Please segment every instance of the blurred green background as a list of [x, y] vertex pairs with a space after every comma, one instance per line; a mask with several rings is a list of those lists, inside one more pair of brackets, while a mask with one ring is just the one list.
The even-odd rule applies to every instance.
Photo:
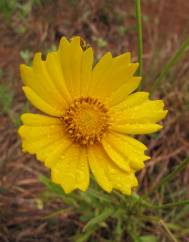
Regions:
[[48, 51], [56, 49], [61, 36], [71, 37], [75, 35], [79, 35], [89, 42], [94, 49], [97, 60], [105, 51], [110, 51], [115, 55], [131, 50], [133, 62], [137, 60], [137, 33], [136, 28], [135, 5], [133, 0], [119, 0], [115, 1], [91, 0], [0, 0], [0, 166], [0, 242], [31, 242], [35, 241], [46, 242], [80, 242], [84, 241], [95, 242], [120, 242], [125, 241], [130, 242], [189, 242], [189, 169], [188, 165], [189, 143], [189, 2], [184, 0], [142, 0], [143, 44], [144, 48], [143, 61], [143, 89], [151, 91], [152, 97], [163, 98], [169, 111], [169, 115], [164, 122], [164, 129], [158, 134], [139, 137], [149, 148], [149, 153], [152, 159], [146, 163], [146, 168], [137, 174], [141, 185], [132, 197], [126, 197], [114, 191], [110, 196], [102, 191], [93, 182], [87, 193], [75, 192], [70, 195], [65, 195], [61, 188], [51, 183], [48, 178], [50, 173], [39, 161], [27, 154], [23, 154], [20, 148], [20, 140], [17, 134], [17, 129], [20, 124], [19, 114], [32, 109], [22, 93], [19, 72], [19, 63], [31, 64], [33, 56], [36, 51], [42, 51], [44, 56]]

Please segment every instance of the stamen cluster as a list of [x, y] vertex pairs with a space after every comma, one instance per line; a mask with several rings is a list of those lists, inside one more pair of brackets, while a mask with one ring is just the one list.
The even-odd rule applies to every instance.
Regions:
[[103, 135], [107, 130], [109, 126], [108, 120], [109, 121], [108, 111], [104, 104], [101, 103], [98, 99], [89, 97], [81, 97], [79, 98], [74, 100], [74, 101], [69, 107], [66, 111], [63, 119], [65, 126], [66, 130], [69, 135], [74, 141], [75, 142], [84, 145], [91, 145], [101, 141]]

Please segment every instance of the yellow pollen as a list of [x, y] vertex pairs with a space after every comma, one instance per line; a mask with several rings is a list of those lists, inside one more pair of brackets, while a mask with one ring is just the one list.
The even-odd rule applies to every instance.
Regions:
[[107, 130], [109, 126], [109, 118], [107, 113], [108, 111], [104, 105], [97, 99], [89, 97], [81, 97], [79, 98], [74, 100], [73, 104], [70, 105], [68, 109], [67, 109], [63, 118], [64, 123], [66, 130], [68, 134], [73, 140], [75, 142], [84, 145], [91, 145], [101, 141], [103, 135]]

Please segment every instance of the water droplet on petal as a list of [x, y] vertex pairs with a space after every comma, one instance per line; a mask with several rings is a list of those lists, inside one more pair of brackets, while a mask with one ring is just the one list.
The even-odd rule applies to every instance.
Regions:
[[65, 157], [65, 155], [62, 155], [60, 158], [62, 161]]
[[76, 172], [76, 180], [77, 182], [81, 182], [84, 178], [85, 175], [83, 171], [79, 170]]
[[70, 180], [74, 180], [75, 176], [71, 173], [70, 174], [66, 174], [67, 179]]
[[109, 167], [108, 172], [109, 170], [109, 174], [114, 176], [116, 174], [116, 170], [113, 168]]

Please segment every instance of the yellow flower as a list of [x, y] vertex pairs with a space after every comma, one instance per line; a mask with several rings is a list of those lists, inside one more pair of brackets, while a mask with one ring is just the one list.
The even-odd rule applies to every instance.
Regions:
[[53, 182], [60, 184], [67, 194], [77, 188], [84, 191], [88, 188], [91, 171], [99, 185], [107, 192], [117, 189], [126, 194], [131, 194], [131, 189], [139, 184], [134, 173], [144, 167], [144, 161], [150, 158], [144, 154], [146, 146], [132, 137], [136, 134], [148, 134], [159, 130], [163, 127], [157, 123], [166, 116], [167, 111], [163, 109], [165, 104], [160, 100], [150, 100], [147, 92], [133, 92], [139, 85], [141, 77], [133, 76], [138, 67], [138, 63], [131, 63], [130, 53], [125, 53], [113, 58], [110, 52], [106, 53], [97, 64], [93, 66], [93, 50], [83, 42], [80, 37], [74, 37], [69, 41], [63, 37], [60, 42], [58, 50], [48, 54], [46, 60], [42, 60], [41, 53], [36, 53], [31, 67], [21, 64], [21, 76], [24, 82], [23, 90], [29, 101], [38, 109], [48, 115], [26, 113], [21, 116], [23, 124], [19, 129], [19, 133], [22, 139], [23, 150], [36, 155], [38, 159], [44, 162], [47, 167], [51, 169], [51, 174]]

